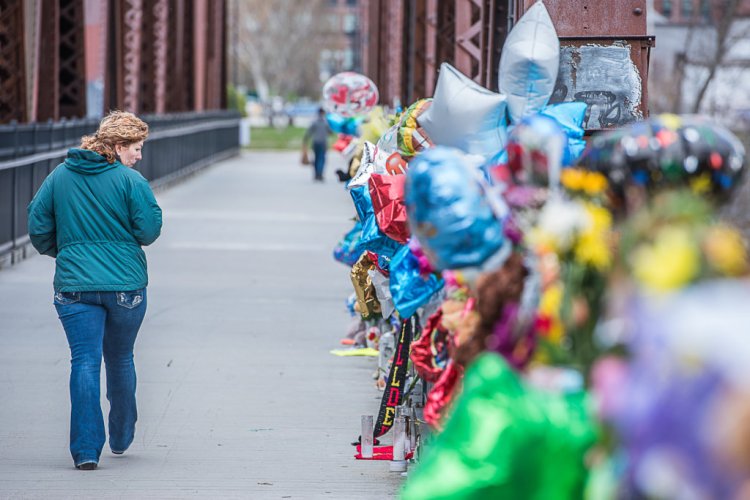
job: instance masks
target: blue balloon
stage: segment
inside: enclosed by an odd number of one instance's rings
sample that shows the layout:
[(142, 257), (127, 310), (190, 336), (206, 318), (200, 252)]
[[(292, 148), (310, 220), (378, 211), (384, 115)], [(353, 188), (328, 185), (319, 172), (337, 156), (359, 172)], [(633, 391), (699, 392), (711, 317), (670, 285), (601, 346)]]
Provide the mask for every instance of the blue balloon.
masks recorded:
[(358, 135), (358, 128), (362, 118), (346, 118), (333, 113), (327, 113), (326, 119), (332, 131), (338, 133), (349, 135)]
[(417, 309), (427, 303), (434, 294), (442, 289), (445, 281), (432, 273), (425, 277), (420, 274), (419, 262), (417, 258), (405, 244), (393, 257), (390, 264), (390, 289), (395, 307), (401, 318), (407, 318), (413, 315)]
[(588, 106), (586, 103), (576, 102), (567, 102), (548, 106), (539, 113), (554, 119), (559, 124), (568, 137), (568, 144), (563, 159), (563, 165), (566, 166), (574, 165), (580, 157), (586, 147), (586, 143), (583, 139), (584, 133), (583, 124)]
[(334, 259), (337, 261), (347, 265), (352, 266), (357, 262), (362, 253), (360, 242), (361, 238), (362, 228), (361, 222), (357, 221), (352, 229), (348, 232), (344, 236), (334, 249), (333, 254)]
[(499, 198), (491, 200), (481, 184), (481, 173), (474, 172), (464, 164), (464, 155), (457, 150), (440, 146), (430, 149), (415, 158), (411, 163), (407, 174), (405, 197), (410, 227), (425, 249), (428, 256), (437, 269), (456, 269), (479, 266), (499, 250), (504, 241), (503, 224), (490, 203), (504, 206)]
[(358, 186), (351, 189), (350, 193), (360, 222), (363, 222), (367, 217), (369, 213), (374, 213), (368, 187), (369, 186)]
[(376, 219), (369, 191), (368, 186), (356, 186), (349, 191), (352, 198), (360, 221), (362, 226), (361, 237), (357, 248), (363, 250), (369, 250), (375, 253), (389, 258), (393, 256), (403, 245), (384, 234), (377, 225)]
[(544, 108), (540, 114), (547, 116), (556, 120), (569, 137), (582, 138), (584, 134), (583, 123), (588, 106), (586, 103), (578, 102), (567, 102), (563, 103), (550, 105)]

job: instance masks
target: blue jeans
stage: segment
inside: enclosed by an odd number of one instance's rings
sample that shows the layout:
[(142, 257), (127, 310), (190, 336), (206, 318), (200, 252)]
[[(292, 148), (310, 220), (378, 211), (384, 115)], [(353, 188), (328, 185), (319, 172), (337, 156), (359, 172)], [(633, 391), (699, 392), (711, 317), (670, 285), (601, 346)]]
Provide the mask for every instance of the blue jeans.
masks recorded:
[(325, 165), (325, 160), (327, 145), (324, 143), (320, 144), (316, 143), (313, 143), (315, 180), (323, 180), (323, 172)]
[(133, 441), (137, 415), (135, 395), (136, 377), (133, 355), (134, 343), (146, 311), (146, 288), (140, 290), (121, 292), (56, 292), (54, 298), (55, 307), (66, 334), (71, 352), (70, 394), (71, 402), (70, 451), (76, 465), (86, 462), (98, 462), (105, 440), (104, 424), (100, 402), (100, 374), (102, 355), (105, 361), (106, 373), (107, 397), (110, 403), (109, 422), (109, 444), (112, 451), (125, 451)]

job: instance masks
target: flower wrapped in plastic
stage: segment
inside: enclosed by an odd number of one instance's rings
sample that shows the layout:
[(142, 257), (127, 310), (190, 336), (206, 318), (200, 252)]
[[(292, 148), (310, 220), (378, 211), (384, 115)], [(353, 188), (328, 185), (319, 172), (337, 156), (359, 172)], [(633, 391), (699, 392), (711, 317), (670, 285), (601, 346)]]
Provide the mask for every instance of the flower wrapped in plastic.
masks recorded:
[(538, 113), (525, 118), (513, 128), (509, 135), (507, 148), (508, 164), (517, 184), (544, 187), (556, 187), (559, 183), (560, 174), (567, 149), (567, 136), (556, 120)]
[(443, 432), (437, 435), (417, 468), (410, 472), (401, 494), (401, 499), (474, 499), (483, 498), (544, 499), (580, 499), (587, 474), (584, 457), (596, 440), (597, 429), (589, 408), (588, 396), (581, 392), (560, 395), (532, 388), (526, 385), (502, 357), (492, 353), (484, 353), (469, 367), (463, 379), (463, 389), (454, 403)]
[(410, 227), (419, 240), (436, 269), (456, 269), (479, 266), (500, 249), (504, 242), (503, 218), (508, 211), (502, 200), (487, 189), (479, 171), (468, 164), (464, 154), (457, 150), (444, 147), (434, 147), (413, 160), (407, 174), (405, 197)]
[[(540, 263), (556, 267), (544, 288), (558, 291), (558, 296), (547, 296), (545, 316), (551, 321), (559, 317), (564, 328), (567, 350), (556, 348), (562, 344), (549, 337), (541, 336), (541, 346), (546, 356), (554, 361), (572, 365), (588, 375), (591, 365), (601, 352), (594, 342), (593, 332), (603, 310), (604, 293), (613, 261), (614, 234), (611, 213), (605, 208), (585, 199), (568, 199), (556, 195), (546, 203), (539, 214), (536, 225), (526, 232), (525, 242), (539, 258)], [(560, 311), (554, 311), (549, 308), (554, 304)]]

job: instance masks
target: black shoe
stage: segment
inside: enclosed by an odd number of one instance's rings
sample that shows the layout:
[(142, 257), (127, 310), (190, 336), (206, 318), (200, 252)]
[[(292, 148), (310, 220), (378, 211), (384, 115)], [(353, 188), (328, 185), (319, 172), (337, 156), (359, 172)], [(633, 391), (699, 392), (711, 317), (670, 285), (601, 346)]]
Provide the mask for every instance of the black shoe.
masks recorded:
[(111, 450), (112, 453), (116, 455), (122, 455), (124, 452), (124, 450)]
[(94, 470), (97, 468), (98, 464), (95, 462), (86, 462), (76, 465), (76, 468), (80, 470)]
[(339, 182), (346, 182), (350, 180), (352, 176), (349, 176), (348, 172), (343, 172), (345, 171), (339, 169), (335, 172), (338, 177)]

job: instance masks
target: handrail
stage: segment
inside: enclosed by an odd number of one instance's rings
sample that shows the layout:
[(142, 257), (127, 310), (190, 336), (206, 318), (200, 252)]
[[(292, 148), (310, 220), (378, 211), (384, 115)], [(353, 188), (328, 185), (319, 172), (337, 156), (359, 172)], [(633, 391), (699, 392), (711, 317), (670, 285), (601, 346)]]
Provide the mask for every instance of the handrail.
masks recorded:
[[(185, 127), (177, 126), (155, 131), (149, 135), (149, 139), (153, 140), (187, 135), (212, 130), (223, 128), (235, 127), (238, 123), (238, 119), (225, 119), (196, 124)], [(51, 151), (17, 158), (12, 160), (0, 161), (0, 171), (25, 165), (62, 157), (67, 155), (68, 147)]]
[[(32, 253), (26, 231), (27, 220), (26, 207), (46, 176), (66, 157), (69, 147), (75, 147), (82, 134), (89, 133), (97, 126), (94, 120), (81, 120), (76, 122), (49, 122), (40, 126), (36, 124), (13, 124), (0, 126), (0, 153), (5, 157), (0, 162), (0, 267), (21, 260)], [(153, 116), (148, 118), (151, 131), (138, 171), (155, 186), (163, 186), (221, 159), (234, 155), (239, 151), (239, 137), (240, 115), (227, 111), (210, 111), (212, 112)], [(196, 134), (201, 134), (199, 141), (195, 139)]]

